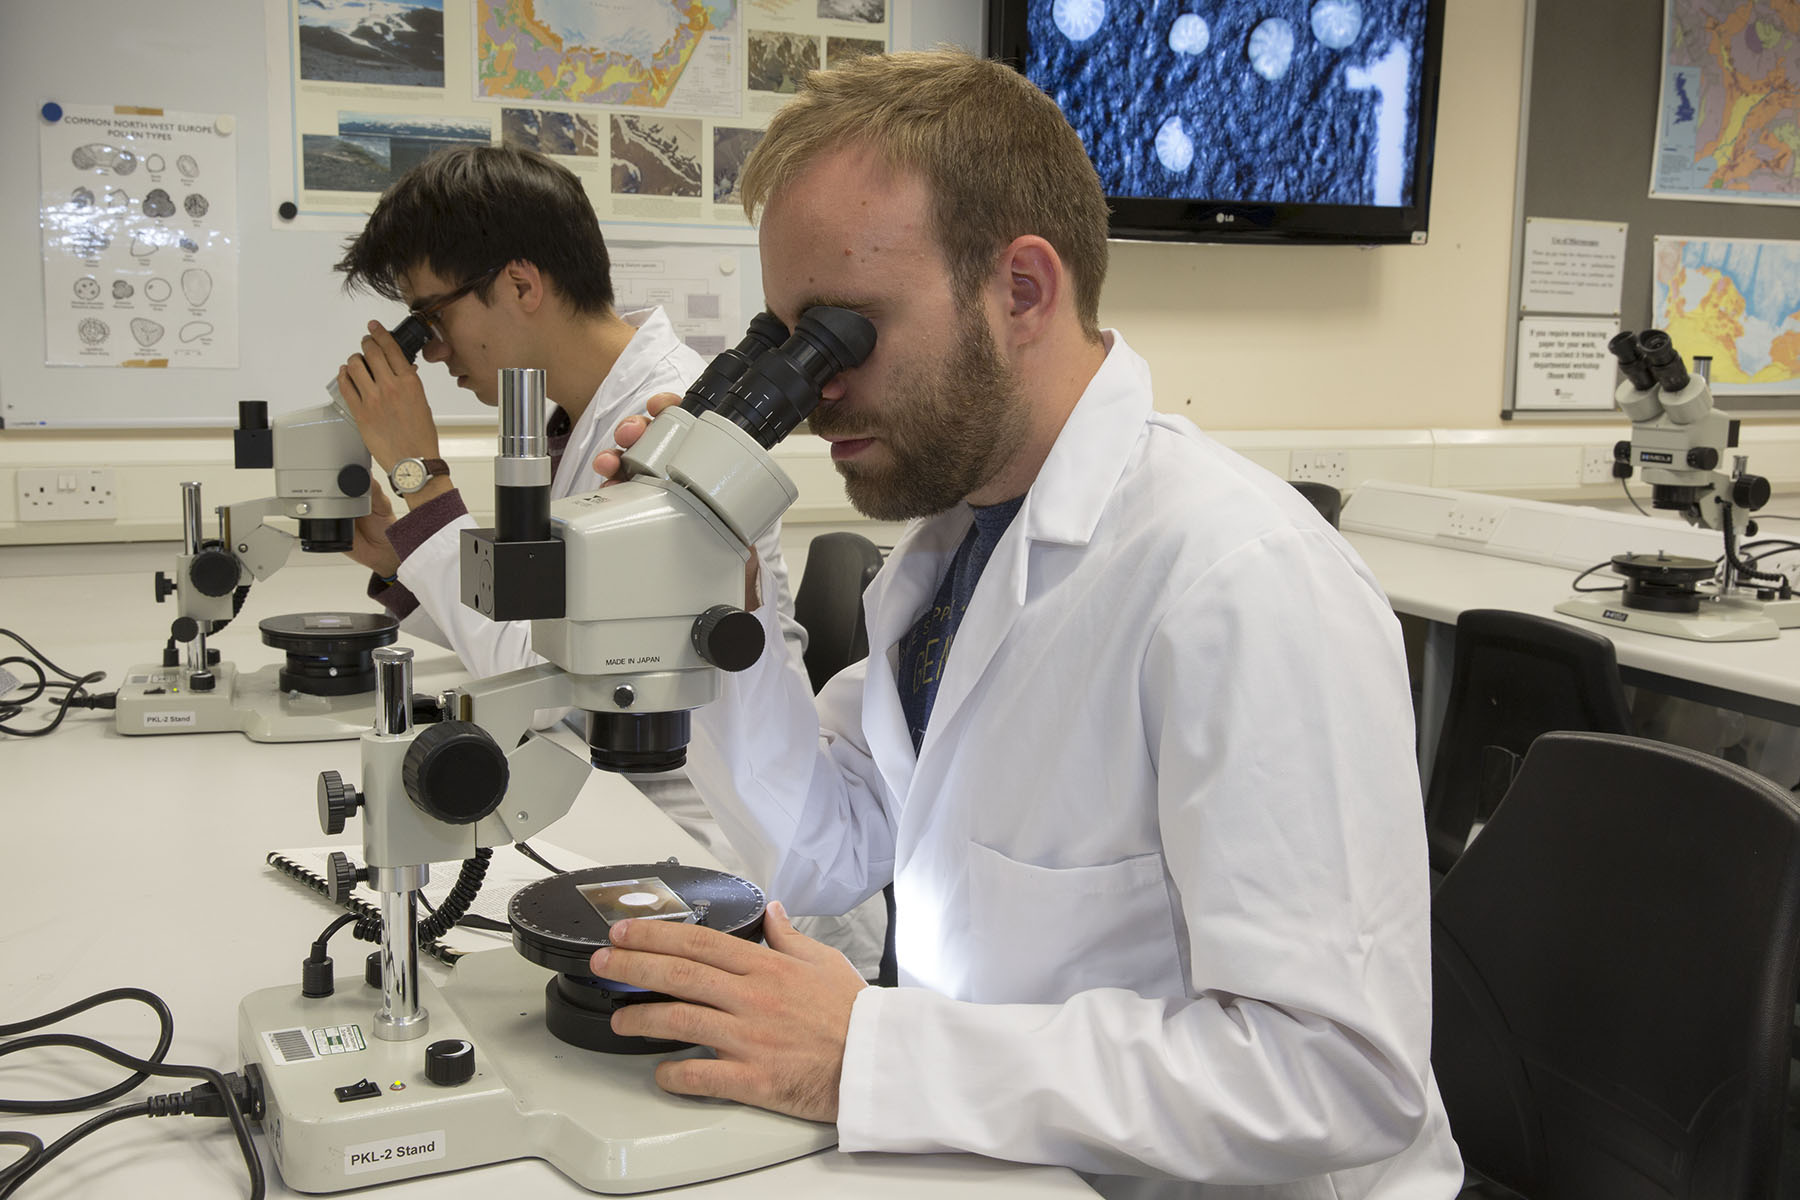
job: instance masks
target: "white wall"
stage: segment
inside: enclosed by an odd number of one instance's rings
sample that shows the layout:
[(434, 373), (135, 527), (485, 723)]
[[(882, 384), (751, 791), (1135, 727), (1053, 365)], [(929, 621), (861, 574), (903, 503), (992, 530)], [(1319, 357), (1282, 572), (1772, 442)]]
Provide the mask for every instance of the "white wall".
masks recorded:
[[(1376, 248), (1116, 244), (1101, 315), (1153, 363), (1161, 408), (1186, 414), (1277, 473), (1287, 473), (1291, 453), (1333, 448), (1346, 451), (1345, 486), (1370, 478), (1558, 497), (1617, 498), (1616, 486), (1577, 487), (1582, 450), (1626, 436), (1623, 420), (1527, 425), (1499, 421), (1526, 0), (1449, 0), (1429, 245)], [(0, 430), (0, 544), (147, 539), (177, 536), (180, 479), (204, 480), (208, 505), (262, 494), (262, 473), (232, 471), (228, 433), (52, 433)], [(113, 522), (17, 523), (15, 467), (65, 464), (118, 466), (120, 519)], [(821, 446), (801, 437), (780, 449), (803, 488), (790, 525), (853, 520)], [(1800, 481), (1800, 424), (1747, 425), (1745, 440), (1754, 468), (1785, 485)], [(490, 479), (491, 434), (459, 430), (444, 448), (471, 496), (485, 495)], [(36, 279), (10, 279), (14, 305), (35, 306)], [(36, 236), (14, 219), (0, 229), (3, 237)], [(12, 124), (31, 116), (5, 112), (8, 145), (18, 145)], [(338, 347), (319, 347), (320, 361), (336, 362)], [(17, 10), (9, 6), (0, 22), (11, 28)]]

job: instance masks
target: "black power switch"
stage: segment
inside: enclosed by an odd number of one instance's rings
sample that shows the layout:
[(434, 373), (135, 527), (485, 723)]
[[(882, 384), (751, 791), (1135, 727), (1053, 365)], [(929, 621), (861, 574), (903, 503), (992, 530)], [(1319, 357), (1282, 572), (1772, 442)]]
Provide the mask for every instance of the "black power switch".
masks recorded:
[(365, 1078), (353, 1084), (334, 1088), (334, 1094), (339, 1102), (347, 1102), (378, 1097), (384, 1093), (379, 1085)]

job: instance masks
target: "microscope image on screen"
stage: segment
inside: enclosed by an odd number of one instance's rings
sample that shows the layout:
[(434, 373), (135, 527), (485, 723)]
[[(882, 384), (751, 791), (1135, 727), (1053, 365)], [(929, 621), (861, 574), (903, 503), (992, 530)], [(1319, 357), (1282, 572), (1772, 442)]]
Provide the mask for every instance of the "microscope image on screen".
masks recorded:
[(1299, 204), (1397, 206), (1410, 204), (1416, 183), (1417, 98), (1425, 70), (1427, 0), (1325, 0), (1276, 6), (1249, 0), (1218, 0), (1194, 11), (1149, 0), (1030, 0), (1026, 16), (1029, 44), (1023, 72), (1057, 101), (1083, 141), (1108, 196)]

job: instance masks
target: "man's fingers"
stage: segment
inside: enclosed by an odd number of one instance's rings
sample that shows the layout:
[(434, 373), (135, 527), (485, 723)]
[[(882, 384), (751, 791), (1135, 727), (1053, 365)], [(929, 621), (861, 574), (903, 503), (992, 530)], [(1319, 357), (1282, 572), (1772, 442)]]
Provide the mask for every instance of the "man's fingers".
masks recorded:
[(672, 392), (657, 393), (651, 398), (646, 406), (649, 414), (653, 418), (672, 405), (680, 403), (682, 397)]
[(640, 439), (649, 422), (649, 418), (642, 415), (634, 415), (624, 418), (615, 429), (615, 440), (620, 448), (628, 449)]
[(369, 335), (363, 339), (365, 356), (377, 354), (392, 373), (399, 374), (409, 370), (411, 365), (390, 332), (377, 321), (369, 321)]
[(735, 974), (744, 974), (754, 967), (759, 956), (770, 953), (766, 948), (718, 929), (672, 921), (652, 920), (624, 920), (614, 924), (608, 933), (612, 945), (630, 950), (684, 958)]
[(707, 964), (674, 955), (625, 950), (614, 947), (597, 951), (590, 958), (591, 969), (601, 978), (720, 1008), (729, 1003), (737, 975)]
[(809, 962), (819, 962), (843, 956), (837, 950), (799, 932), (779, 902), (769, 904), (765, 917), (763, 931), (769, 947), (778, 952)]
[(608, 450), (598, 453), (592, 463), (593, 468), (603, 479), (602, 487), (623, 481), (616, 477), (623, 463), (617, 451)]
[(373, 382), (363, 355), (352, 355), (339, 370), (339, 386), (340, 394), (348, 403), (361, 404), (366, 396), (372, 394)]
[(664, 1090), (677, 1094), (736, 1100), (742, 1102), (754, 1102), (751, 1098), (760, 1092), (757, 1073), (746, 1064), (713, 1058), (689, 1057), (663, 1061), (655, 1070), (656, 1081)]
[(625, 1036), (684, 1042), (715, 1048), (728, 1040), (730, 1019), (727, 1014), (706, 1005), (687, 1003), (646, 1002), (623, 1005), (616, 1010), (611, 1020), (613, 1033)]

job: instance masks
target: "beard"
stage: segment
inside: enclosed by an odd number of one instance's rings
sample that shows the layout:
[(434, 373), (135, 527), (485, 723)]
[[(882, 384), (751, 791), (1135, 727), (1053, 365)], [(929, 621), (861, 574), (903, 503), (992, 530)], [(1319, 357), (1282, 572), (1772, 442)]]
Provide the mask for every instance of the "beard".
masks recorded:
[(889, 398), (875, 422), (855, 412), (840, 412), (835, 405), (816, 408), (809, 421), (813, 432), (824, 435), (876, 437), (887, 452), (886, 462), (838, 461), (850, 503), (867, 518), (886, 521), (908, 520), (944, 512), (984, 486), (1010, 459), (1025, 437), (1029, 409), (978, 308), (959, 309), (955, 344), (947, 357), (934, 362), (906, 364), (896, 370), (886, 390)]

